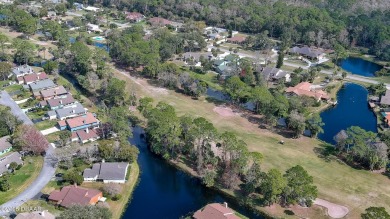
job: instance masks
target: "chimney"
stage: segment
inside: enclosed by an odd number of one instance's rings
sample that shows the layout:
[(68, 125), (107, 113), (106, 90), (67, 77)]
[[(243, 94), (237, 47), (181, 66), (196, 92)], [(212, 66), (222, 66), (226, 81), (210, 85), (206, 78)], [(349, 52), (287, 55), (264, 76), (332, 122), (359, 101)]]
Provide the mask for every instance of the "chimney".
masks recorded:
[(228, 208), (228, 203), (226, 202), (224, 202), (225, 208)]
[(86, 122), (85, 118), (83, 121), (84, 125)]
[(75, 111), (76, 110), (72, 109), (71, 113), (75, 113)]
[(86, 131), (86, 133), (89, 133), (89, 128), (87, 128)]
[(100, 162), (105, 163), (105, 159), (101, 159), (103, 160)]
[(45, 214), (45, 210), (41, 212), (41, 216), (43, 216), (44, 218)]
[(60, 104), (63, 104), (63, 102), (64, 101), (60, 100)]

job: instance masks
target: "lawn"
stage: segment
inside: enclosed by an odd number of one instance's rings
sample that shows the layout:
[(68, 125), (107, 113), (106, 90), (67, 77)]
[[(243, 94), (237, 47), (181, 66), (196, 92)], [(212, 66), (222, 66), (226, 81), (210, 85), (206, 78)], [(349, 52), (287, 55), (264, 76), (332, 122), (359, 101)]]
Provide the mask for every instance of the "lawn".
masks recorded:
[(38, 130), (43, 130), (54, 127), (57, 123), (57, 121), (53, 120), (44, 120), (44, 121), (36, 123), (35, 125)]
[(53, 205), (48, 203), (44, 200), (30, 200), (26, 202), (21, 206), (20, 205), (20, 209), (37, 209), (47, 210), (52, 214), (55, 216), (59, 216), (61, 212), (59, 209), (58, 209)]
[(39, 156), (35, 157), (26, 157), (26, 159), (24, 159), (24, 164), (22, 168), (18, 170), (15, 171), (15, 174), (10, 175), (9, 182), (11, 186), (11, 189), (6, 192), (0, 192), (0, 204), (2, 204), (10, 200), (23, 191), (36, 179), (40, 172), (42, 168), (43, 164), (43, 157)]
[(211, 72), (209, 72), (205, 74), (200, 74), (190, 71), (189, 74), (193, 77), (197, 79), (202, 80), (208, 84), (208, 86), (212, 88), (217, 90), (221, 90), (223, 89), (219, 83), (218, 85), (217, 73)]
[(8, 92), (8, 93), (17, 92), (15, 91), (20, 91), (23, 87), (23, 86), (18, 84), (14, 84), (14, 85), (7, 86), (4, 90)]
[[(110, 211), (113, 213), (112, 218), (115, 219), (120, 219), (122, 214), (125, 210), (127, 206), (127, 204), (131, 202), (131, 195), (135, 187), (138, 180), (139, 172), (139, 167), (137, 163), (135, 162), (130, 165), (130, 172), (128, 180), (124, 185), (124, 186), (121, 199), (117, 201), (113, 201), (109, 199), (108, 198), (106, 202), (110, 205)], [(93, 188), (101, 190), (104, 184), (103, 183), (93, 182), (86, 182), (88, 183), (84, 183), (80, 186), (88, 188)]]
[[(136, 83), (126, 75), (115, 72), (116, 77), (127, 81), (127, 85), (129, 89), (135, 89), (140, 96), (149, 96), (153, 98), (157, 101), (164, 101), (174, 106), (180, 116), (185, 114), (204, 117), (211, 121), (220, 132), (227, 131), (231, 131), (235, 133), (247, 143), (249, 150), (261, 152), (264, 156), (263, 170), (267, 170), (271, 168), (277, 168), (283, 171), (295, 165), (302, 165), (313, 177), (319, 191), (319, 197), (335, 203), (347, 206), (350, 211), (349, 218), (357, 218), (364, 209), (370, 206), (383, 206), (390, 210), (390, 192), (389, 179), (382, 175), (370, 172), (366, 170), (358, 170), (350, 167), (335, 159), (323, 159), (318, 152), (322, 150), (321, 142), (317, 140), (304, 137), (297, 139), (290, 139), (263, 129), (260, 129), (258, 124), (250, 123), (246, 118), (239, 116), (223, 117), (213, 111), (215, 104), (209, 102), (205, 100), (194, 100), (189, 97), (159, 87), (159, 89), (149, 85), (146, 81), (137, 79)], [(279, 140), (284, 140), (286, 144), (282, 145), (278, 144)]]

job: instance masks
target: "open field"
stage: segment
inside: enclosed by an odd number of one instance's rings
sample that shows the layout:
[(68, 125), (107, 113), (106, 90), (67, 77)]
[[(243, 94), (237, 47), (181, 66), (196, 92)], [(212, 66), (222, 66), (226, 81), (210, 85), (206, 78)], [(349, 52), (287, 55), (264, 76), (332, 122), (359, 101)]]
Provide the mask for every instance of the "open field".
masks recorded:
[[(135, 79), (123, 72), (116, 71), (114, 76), (127, 81), (128, 89), (135, 90), (138, 96), (149, 96), (153, 98), (157, 101), (164, 101), (174, 106), (180, 115), (186, 114), (194, 116), (202, 116), (213, 122), (220, 132), (225, 131), (230, 131), (234, 132), (244, 140), (248, 144), (248, 148), (252, 151), (258, 151), (264, 154), (263, 168), (266, 170), (272, 168), (277, 168), (285, 170), (295, 165), (302, 165), (313, 177), (319, 191), (319, 197), (335, 203), (347, 206), (350, 211), (346, 218), (357, 218), (364, 209), (370, 206), (382, 206), (390, 210), (390, 194), (389, 179), (383, 175), (372, 173), (366, 170), (360, 170), (354, 169), (333, 158), (324, 159), (319, 152), (323, 149), (319, 140), (303, 137), (296, 139), (288, 139), (264, 129), (260, 129), (258, 124), (251, 123), (246, 118), (239, 116), (223, 117), (213, 111), (215, 104), (207, 101), (203, 99), (199, 100), (194, 100), (188, 97), (163, 88), (157, 88), (150, 85), (143, 79), (139, 78)], [(284, 140), (286, 144), (282, 145), (278, 144), (279, 140)]]
[(6, 202), (22, 192), (23, 191), (37, 178), (43, 165), (43, 157), (39, 156), (36, 157), (27, 157), (25, 158), (23, 167), (20, 169), (15, 171), (15, 174), (11, 174), (9, 180), (9, 181), (11, 188), (6, 192), (0, 192), (0, 204), (2, 204)]

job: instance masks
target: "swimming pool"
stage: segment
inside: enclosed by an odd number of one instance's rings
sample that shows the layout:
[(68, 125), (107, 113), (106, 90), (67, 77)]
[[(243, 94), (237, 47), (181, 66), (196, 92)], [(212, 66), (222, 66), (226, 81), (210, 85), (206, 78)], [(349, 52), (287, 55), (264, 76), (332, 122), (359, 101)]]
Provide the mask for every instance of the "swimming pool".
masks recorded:
[(105, 38), (101, 36), (96, 36), (91, 38), (94, 40), (101, 41), (105, 40)]

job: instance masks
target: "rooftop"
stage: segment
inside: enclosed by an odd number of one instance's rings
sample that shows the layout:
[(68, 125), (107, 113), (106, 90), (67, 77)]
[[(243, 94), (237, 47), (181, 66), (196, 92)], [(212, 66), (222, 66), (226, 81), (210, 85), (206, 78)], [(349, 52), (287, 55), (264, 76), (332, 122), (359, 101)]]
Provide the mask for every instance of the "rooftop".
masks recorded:
[(41, 211), (29, 212), (20, 213), (13, 219), (55, 219), (55, 216), (46, 210), (45, 211)]
[(40, 91), (40, 93), (43, 98), (47, 98), (50, 97), (63, 95), (68, 93), (68, 92), (63, 86), (60, 86), (56, 87), (45, 90)]
[(92, 168), (85, 169), (83, 174), (84, 178), (93, 178), (97, 177), (97, 179), (106, 180), (124, 180), (126, 176), (128, 165), (128, 163), (124, 162), (105, 162), (101, 163), (95, 163), (92, 167)]
[(324, 53), (323, 49), (317, 48), (307, 47), (309, 46), (299, 47), (296, 46), (290, 49), (291, 54), (292, 53), (296, 53), (307, 56), (314, 58), (316, 58), (320, 55)]
[(30, 89), (33, 91), (41, 90), (46, 89), (53, 87), (55, 87), (56, 86), (54, 82), (50, 79), (45, 79), (43, 80), (29, 84)]
[(89, 205), (92, 200), (95, 196), (102, 196), (102, 192), (98, 190), (94, 189), (89, 189), (72, 185), (70, 186), (66, 186), (64, 187), (60, 190), (56, 190), (51, 193), (49, 197), (49, 200), (59, 202), (60, 205), (64, 207), (70, 207), (70, 206), (75, 204), (84, 205)]
[(22, 164), (21, 156), (18, 152), (14, 152), (4, 157), (1, 157), (0, 160), (0, 175), (7, 171), (8, 169), (8, 165), (13, 162), (16, 162), (18, 164)]
[(92, 113), (87, 113), (87, 114), (82, 116), (66, 120), (67, 125), (71, 128), (79, 127), (84, 125), (87, 124), (97, 123), (99, 122), (94, 116)]
[(13, 146), (12, 145), (8, 140), (11, 138), (8, 136), (3, 136), (5, 137), (1, 137), (0, 140), (0, 152), (9, 148)]
[(227, 204), (212, 203), (205, 206), (204, 208), (197, 211), (195, 213), (193, 216), (196, 219), (240, 219), (240, 217), (236, 216), (233, 210), (228, 207)]
[(56, 110), (56, 115), (57, 113), (58, 118), (64, 118), (72, 116), (73, 115), (84, 114), (88, 111), (79, 103), (76, 103), (76, 104), (60, 109)]
[(385, 105), (390, 105), (390, 90), (386, 90), (386, 91), (385, 95), (381, 96), (380, 103), (380, 104)]
[(12, 73), (16, 76), (18, 77), (19, 76), (27, 74), (31, 74), (35, 72), (34, 71), (31, 66), (27, 65), (20, 65), (22, 66), (15, 67), (12, 69)]
[(305, 95), (306, 96), (313, 97), (317, 99), (329, 99), (329, 97), (327, 93), (321, 90), (317, 90), (311, 89), (311, 83), (307, 82), (302, 82), (300, 83), (294, 87), (290, 87), (285, 90), (288, 93), (294, 93), (299, 96)]
[(69, 94), (64, 98), (51, 99), (47, 100), (48, 105), (51, 107), (56, 107), (62, 105), (66, 105), (76, 102), (72, 95)]

